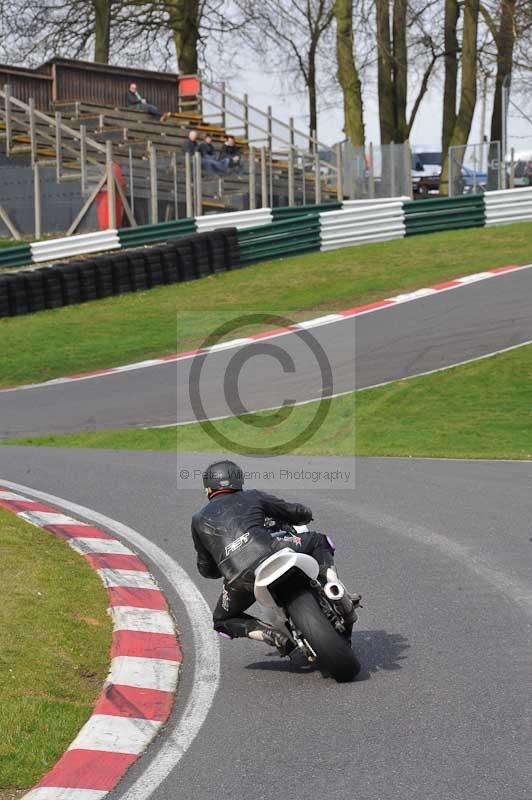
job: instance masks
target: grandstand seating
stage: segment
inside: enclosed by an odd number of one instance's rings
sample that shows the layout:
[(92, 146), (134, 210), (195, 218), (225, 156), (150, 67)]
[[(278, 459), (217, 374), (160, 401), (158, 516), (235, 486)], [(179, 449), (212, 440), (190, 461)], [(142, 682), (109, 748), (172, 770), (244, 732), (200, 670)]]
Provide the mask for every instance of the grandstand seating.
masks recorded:
[[(222, 142), (227, 132), (224, 126), (203, 118), (199, 110), (201, 104), (188, 97), (186, 102), (178, 104), (165, 124), (144, 112), (78, 98), (55, 102), (48, 111), (31, 109), (29, 104), (0, 90), (0, 139), (6, 140), (6, 155), (13, 158), (30, 157), (42, 165), (56, 166), (58, 181), (84, 181), (87, 194), (104, 173), (106, 157), (105, 142), (112, 142), (113, 160), (120, 168), (126, 184), (126, 193), (131, 196), (131, 175), (135, 202), (148, 202), (150, 197), (150, 152), (154, 147), (157, 157), (157, 189), (159, 205), (159, 220), (175, 216), (174, 197), (177, 184), (178, 213), (181, 217), (185, 212), (186, 197), (183, 147), (191, 126), (201, 134), (210, 133), (216, 145)], [(220, 179), (204, 177), (202, 183), (202, 212), (238, 210), (250, 207), (248, 174), (240, 178), (232, 173)], [(268, 205), (286, 205), (288, 201), (289, 166), (287, 152), (268, 153)], [(297, 203), (313, 202), (316, 195), (314, 162), (310, 159), (297, 161), (295, 172), (294, 195)], [(326, 201), (336, 199), (336, 188), (320, 178), (319, 199)], [(260, 160), (256, 151), (256, 196), (251, 201), (257, 206), (262, 205), (260, 172)], [(247, 167), (251, 151), (247, 139), (236, 137)]]

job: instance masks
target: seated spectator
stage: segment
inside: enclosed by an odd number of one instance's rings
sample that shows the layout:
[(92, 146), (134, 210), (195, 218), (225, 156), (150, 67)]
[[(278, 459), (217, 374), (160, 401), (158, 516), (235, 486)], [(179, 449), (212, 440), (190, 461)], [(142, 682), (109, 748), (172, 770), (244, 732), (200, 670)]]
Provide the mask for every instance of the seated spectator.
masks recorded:
[(188, 134), (188, 138), (183, 147), (184, 153), (186, 154), (188, 153), (192, 158), (199, 149), (199, 144), (197, 140), (198, 134), (195, 129), (190, 129)]
[(220, 161), (224, 166), (226, 173), (232, 171), (237, 173), (238, 177), (242, 177), (243, 169), (244, 165), (242, 156), (239, 149), (236, 145), (234, 136), (228, 135), (221, 149), (220, 156)]
[(199, 144), (199, 148), (202, 159), (202, 164), (205, 168), (207, 175), (220, 175), (225, 174), (227, 170), (223, 163), (217, 158), (216, 151), (212, 141), (212, 135), (206, 134), (203, 141)]
[(128, 108), (145, 111), (151, 115), (159, 117), (161, 122), (166, 122), (170, 116), (170, 113), (161, 114), (160, 110), (154, 105), (148, 103), (138, 90), (136, 83), (131, 83), (127, 93), (126, 104)]

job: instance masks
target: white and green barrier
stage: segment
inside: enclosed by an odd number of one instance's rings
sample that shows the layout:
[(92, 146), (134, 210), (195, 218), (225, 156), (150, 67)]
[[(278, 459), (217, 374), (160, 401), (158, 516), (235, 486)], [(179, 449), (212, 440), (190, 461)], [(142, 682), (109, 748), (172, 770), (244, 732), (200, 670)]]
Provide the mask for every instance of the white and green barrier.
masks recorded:
[(523, 221), (532, 220), (532, 187), (524, 187), (518, 189), (497, 191), (489, 192), (484, 195), (485, 213), (485, 222), (486, 226), (508, 224)]
[(230, 226), (242, 230), (261, 225), (265, 225), (273, 222), (272, 209), (268, 208), (261, 208), (250, 210), (215, 214), (211, 214), (195, 218), (196, 228), (199, 232), (204, 232), (211, 231)]
[(413, 201), (407, 198), (389, 198), (338, 202), (294, 207), (266, 208), (180, 219), (162, 223), (65, 237), (0, 249), (0, 270), (100, 252), (159, 244), (199, 232), (215, 231), (229, 226), (237, 229), (246, 263), (316, 250), (327, 250), (359, 244), (383, 241), (432, 232), (532, 220), (532, 186), (518, 189), (465, 195), (454, 198), (440, 198)]
[(403, 198), (394, 200), (386, 199), (380, 200), (345, 203), (341, 210), (320, 213), (321, 235), (321, 250), (326, 251), (357, 244), (383, 241), (405, 237)]

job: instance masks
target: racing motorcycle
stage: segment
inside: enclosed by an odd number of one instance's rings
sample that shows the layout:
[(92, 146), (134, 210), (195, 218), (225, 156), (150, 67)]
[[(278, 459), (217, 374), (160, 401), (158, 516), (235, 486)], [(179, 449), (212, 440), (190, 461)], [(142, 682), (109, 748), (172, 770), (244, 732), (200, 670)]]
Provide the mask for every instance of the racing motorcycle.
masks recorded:
[[(350, 682), (360, 671), (360, 664), (351, 647), (351, 629), (357, 618), (352, 601), (346, 594), (344, 585), (336, 578), (335, 570), (331, 570), (331, 579), (323, 586), (318, 580), (319, 564), (312, 556), (297, 552), (286, 546), (264, 560), (255, 569), (254, 592), (256, 600), (263, 611), (260, 615), (268, 617), (268, 623), (289, 637), (310, 663), (315, 663), (325, 677), (331, 676), (338, 682)], [(307, 530), (307, 526), (290, 526), (283, 524), (281, 533), (296, 533)], [(271, 528), (277, 527), (274, 523), (270, 523)]]

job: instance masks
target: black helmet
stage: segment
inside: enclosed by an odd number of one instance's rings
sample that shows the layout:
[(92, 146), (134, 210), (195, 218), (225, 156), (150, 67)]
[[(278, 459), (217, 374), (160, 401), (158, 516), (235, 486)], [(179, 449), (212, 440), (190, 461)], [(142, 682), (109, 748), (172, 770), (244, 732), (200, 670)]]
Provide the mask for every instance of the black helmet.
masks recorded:
[(203, 484), (206, 491), (210, 490), (213, 492), (223, 490), (241, 491), (244, 483), (244, 477), (242, 469), (235, 463), (228, 460), (224, 460), (209, 465), (203, 474)]

